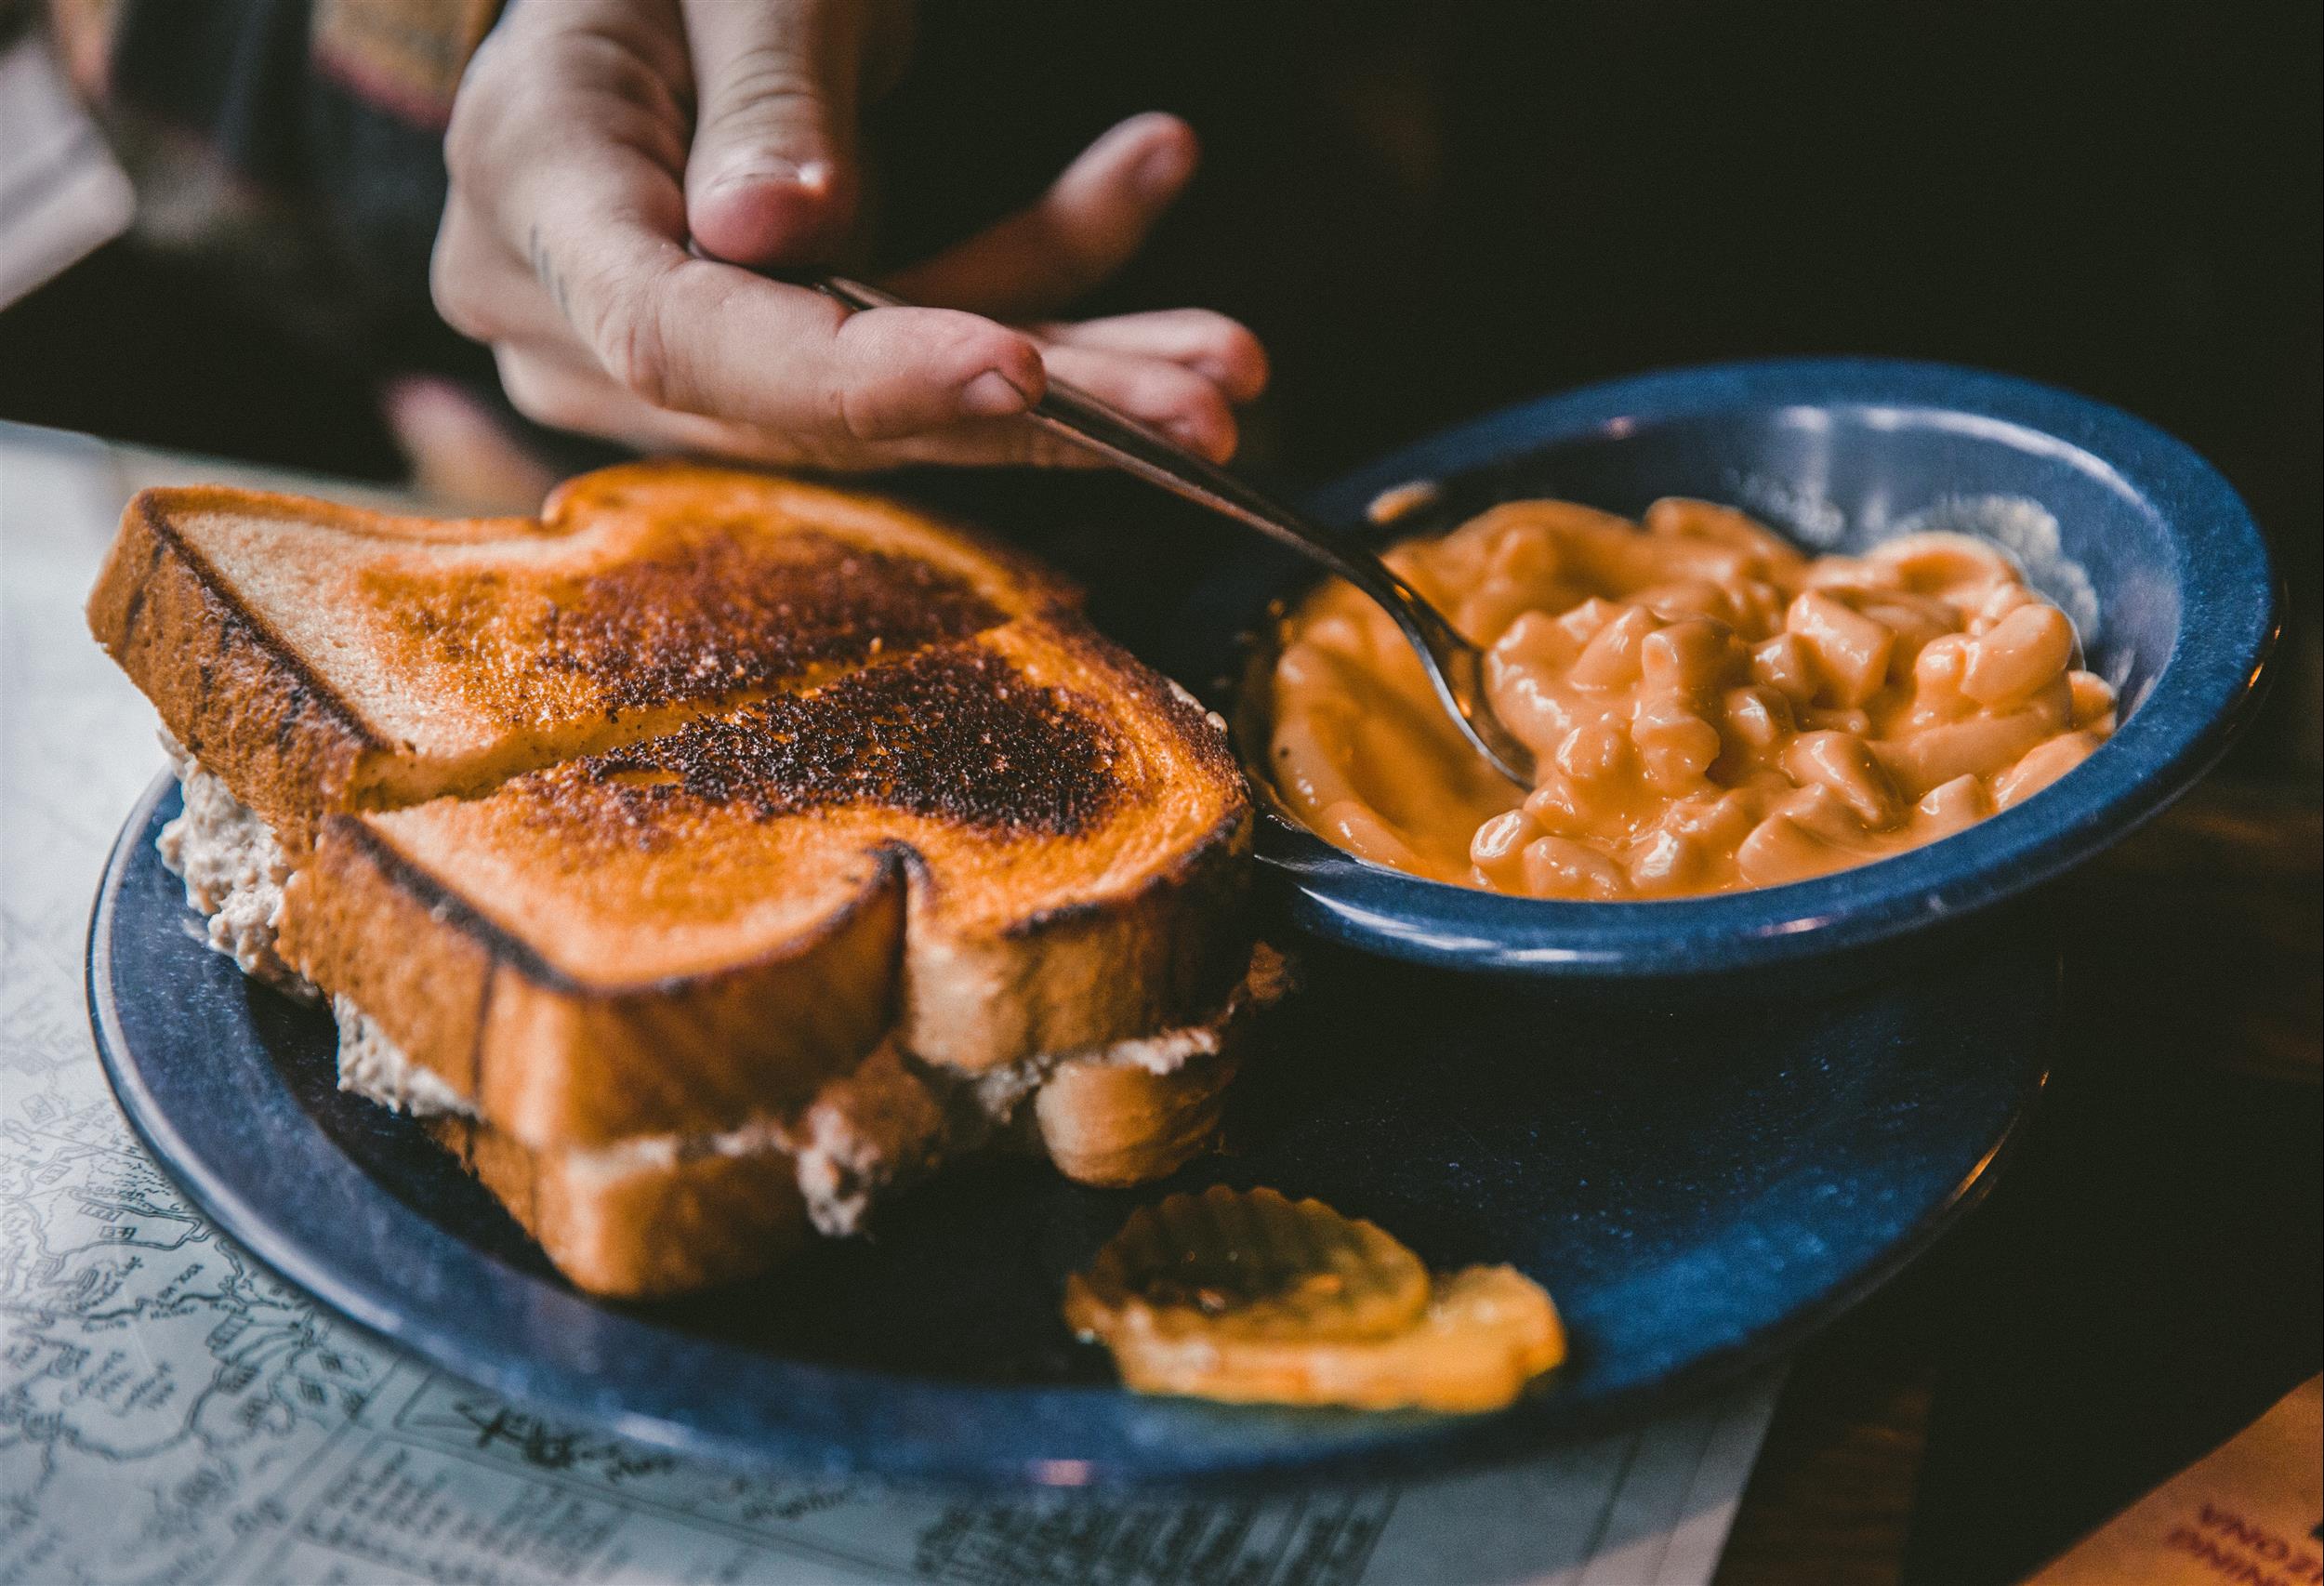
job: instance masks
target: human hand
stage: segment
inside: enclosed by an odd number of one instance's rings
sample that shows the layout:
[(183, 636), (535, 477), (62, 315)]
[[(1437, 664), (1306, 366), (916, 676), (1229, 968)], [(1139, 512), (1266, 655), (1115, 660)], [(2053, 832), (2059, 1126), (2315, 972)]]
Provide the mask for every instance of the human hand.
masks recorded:
[(1097, 139), (1032, 206), (890, 280), (894, 291), (922, 306), (850, 312), (814, 291), (768, 281), (738, 265), (803, 264), (831, 257), (855, 220), (857, 107), (901, 50), (904, 13), (889, 0), (518, 0), (463, 78), (445, 147), (452, 185), (431, 270), (437, 307), (455, 329), (491, 345), (509, 400), (535, 420), (640, 445), (842, 470), (915, 462), (1012, 463), (1086, 460), (1020, 417), (1054, 373), (1222, 461), (1236, 445), (1233, 405), (1257, 396), (1268, 374), (1262, 349), (1244, 327), (1208, 311), (1182, 310), (1072, 323), (1048, 319), (1125, 262), (1192, 175), (1197, 151), (1190, 128), (1163, 113), (1133, 117)]

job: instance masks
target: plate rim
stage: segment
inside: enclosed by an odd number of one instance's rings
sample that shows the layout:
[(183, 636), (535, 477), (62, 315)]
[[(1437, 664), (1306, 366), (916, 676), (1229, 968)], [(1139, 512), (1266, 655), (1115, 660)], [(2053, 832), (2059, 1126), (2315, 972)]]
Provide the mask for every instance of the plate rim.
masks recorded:
[[(674, 1453), (735, 1467), (830, 1475), (868, 1474), (907, 1485), (984, 1491), (1050, 1487), (1158, 1493), (1290, 1488), (1401, 1476), (1440, 1475), (1546, 1451), (1679, 1410), (1779, 1359), (1894, 1278), (1980, 1203), (2020, 1148), (2051, 1073), (2049, 1050), (2014, 1066), (2012, 1104), (1997, 1135), (1951, 1188), (1849, 1277), (1755, 1330), (1657, 1378), (1618, 1390), (1575, 1412), (1556, 1413), (1554, 1392), (1490, 1417), (1415, 1417), (1407, 1434), (1323, 1453), (1169, 1468), (980, 1457), (970, 1444), (921, 1446), (918, 1458), (893, 1460), (802, 1430), (740, 1436), (672, 1412), (619, 1404), (559, 1370), (510, 1359), (508, 1349), (478, 1341), (401, 1289), (374, 1262), (353, 1262), (346, 1243), (317, 1242), (297, 1228), (297, 1216), (251, 1203), (225, 1169), (194, 1149), (152, 1090), (123, 1026), (112, 963), (124, 887), (177, 780), (165, 767), (139, 798), (113, 841), (90, 912), (85, 984), (93, 1038), (105, 1076), (134, 1134), (164, 1172), (223, 1236), (284, 1281), (364, 1331), (460, 1380), (546, 1414), (585, 1422)], [(1114, 1385), (977, 1383), (753, 1354), (755, 1368), (811, 1374), (843, 1393), (907, 1391), (928, 1402), (945, 1400), (972, 1417), (1003, 1402), (1186, 1404), (1135, 1396)], [(356, 1174), (383, 1214), (412, 1226), (417, 1252), (482, 1266), (548, 1303), (584, 1306), (619, 1328), (670, 1332), (496, 1260), (389, 1194), (287, 1093), (323, 1167)], [(717, 1341), (678, 1334), (688, 1352), (728, 1349)]]

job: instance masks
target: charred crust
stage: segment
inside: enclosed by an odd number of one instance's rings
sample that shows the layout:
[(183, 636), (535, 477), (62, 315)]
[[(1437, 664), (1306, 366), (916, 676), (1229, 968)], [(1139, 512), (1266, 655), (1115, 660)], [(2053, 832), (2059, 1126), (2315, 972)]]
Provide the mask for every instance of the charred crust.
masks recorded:
[[(563, 531), (579, 487), (641, 485), (654, 488), (671, 479), (684, 487), (704, 480), (722, 480), (812, 491), (833, 499), (859, 503), (881, 498), (831, 484), (812, 482), (768, 469), (672, 458), (655, 458), (618, 464), (578, 477), (559, 487), (543, 504), (540, 523)], [(1019, 546), (981, 526), (906, 499), (880, 503), (903, 508), (914, 519), (969, 547), (1031, 596), (1023, 615), (1047, 617), (1077, 616), (1086, 598), (1079, 586)]]
[(896, 872), (907, 887), (917, 890), (924, 890), (933, 883), (935, 871), (915, 844), (901, 839), (888, 839), (878, 843), (874, 851), (895, 867)]
[(287, 705), (276, 725), (272, 741), (277, 752), (286, 756), (293, 751), (299, 733), (301, 707), (312, 703), (312, 696), (304, 690), (295, 686)]
[(483, 1095), (486, 1042), (485, 1038), (496, 992), (498, 973), (489, 971), (482, 976), (472, 1029), (469, 1061), (468, 1095)]
[(1228, 812), (1171, 864), (1145, 879), (1136, 890), (1127, 894), (1081, 901), (1031, 913), (1010, 922), (1001, 934), (1006, 940), (1021, 940), (1083, 922), (1108, 919), (1155, 896), (1189, 889), (1203, 879), (1205, 873), (1225, 867), (1240, 856), (1250, 823), (1248, 810), (1238, 809)]
[[(385, 743), (267, 622), (239, 598), (217, 570), (179, 531), (161, 507), (165, 492), (141, 491), (133, 503), (147, 532), (156, 543), (155, 564), (165, 545), (188, 569), (218, 620), (219, 650), (240, 642), (264, 653), (270, 664), (286, 673), (293, 686), (289, 717), (294, 723), (301, 708), (318, 709), (365, 750), (385, 748)], [(200, 674), (205, 696), (211, 686), (211, 663), (205, 659)]]
[(143, 615), (153, 577), (160, 565), (165, 548), (164, 541), (158, 535), (148, 534), (144, 568), (132, 586), (123, 609), (117, 648), (108, 645), (117, 654), (125, 654), (134, 643), (137, 631)]
[[(985, 631), (1009, 616), (961, 575), (921, 559), (859, 544), (813, 527), (792, 527), (769, 543), (737, 533), (735, 518), (702, 510), (673, 519), (639, 555), (613, 565), (561, 574), (537, 585), (514, 586), (499, 570), (411, 573), (375, 567), (363, 575), (363, 587), (399, 639), (450, 669), (473, 705), (511, 720), (530, 720), (544, 691), (561, 698), (573, 691), (610, 720), (626, 710), (733, 699), (869, 662), (886, 653), (906, 653)], [(503, 658), (512, 652), (529, 658), (512, 670)]]
[(1066, 689), (1037, 684), (998, 654), (972, 644), (949, 644), (844, 676), (806, 694), (775, 695), (724, 716), (696, 720), (667, 734), (536, 773), (530, 785), (544, 796), (534, 818), (584, 840), (651, 843), (668, 815), (685, 807), (736, 809), (761, 822), (836, 806), (872, 805), (931, 818), (985, 835), (1072, 837), (1104, 820), (1124, 796), (1116, 763), (1124, 749), (1095, 702)]
[(1201, 706), (1163, 675), (1080, 619), (1059, 624), (1055, 630), (1058, 641), (1085, 663), (1116, 675), (1124, 688), (1167, 725), (1201, 771), (1234, 787), (1230, 801), (1248, 802), (1242, 768), (1227, 734), (1214, 727)]
[(1245, 848), (1253, 817), (1244, 772), (1225, 734), (1212, 728), (1204, 712), (1159, 674), (1088, 625), (1076, 621), (1059, 627), (1058, 641), (1086, 664), (1110, 671), (1171, 734), (1176, 742), (1195, 761), (1199, 773), (1211, 778), (1223, 810), (1218, 820), (1168, 866), (1154, 873), (1129, 896), (1083, 901), (1031, 914), (1010, 924), (1003, 936), (1016, 940), (1097, 918), (1191, 885), (1205, 869), (1232, 863)]

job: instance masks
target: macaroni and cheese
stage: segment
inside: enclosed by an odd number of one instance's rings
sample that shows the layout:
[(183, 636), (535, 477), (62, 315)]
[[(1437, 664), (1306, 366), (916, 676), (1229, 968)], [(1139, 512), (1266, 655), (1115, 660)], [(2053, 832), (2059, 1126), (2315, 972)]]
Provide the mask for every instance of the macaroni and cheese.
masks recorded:
[(1701, 501), (1664, 498), (1639, 523), (1578, 505), (1542, 499), (1500, 505), (1441, 538), (1406, 541), (1386, 559), (1487, 654), (1487, 689), (1496, 713), (1538, 756), (1538, 784), (1528, 794), (1497, 775), (1447, 720), (1393, 621), (1338, 579), (1314, 590), (1287, 618), (1273, 677), (1271, 772), (1285, 800), (1314, 830), (1360, 857), (1434, 879), (1545, 898), (1634, 901), (1798, 881), (1935, 840), (2032, 795), (2089, 756), (2114, 729), (2116, 698), (2106, 681), (2079, 667), (2075, 628), (1991, 545), (1961, 535), (1913, 534), (1855, 556), (1806, 556), (1741, 512)]

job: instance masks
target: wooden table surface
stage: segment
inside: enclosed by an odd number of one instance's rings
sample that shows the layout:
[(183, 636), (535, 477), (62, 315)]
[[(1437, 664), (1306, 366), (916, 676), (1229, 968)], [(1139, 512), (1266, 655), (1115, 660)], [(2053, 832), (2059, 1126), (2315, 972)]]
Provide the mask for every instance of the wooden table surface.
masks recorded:
[(2057, 1069), (2026, 1151), (1985, 1206), (1934, 1253), (1799, 1355), (1716, 1577), (1719, 1586), (1957, 1586), (2015, 1580), (2244, 1425), (2318, 1367), (2318, 1010), (2324, 999), (2318, 864), (2324, 842), (2314, 783), (2256, 784), (2218, 778), (2060, 891), (2067, 1013)]

